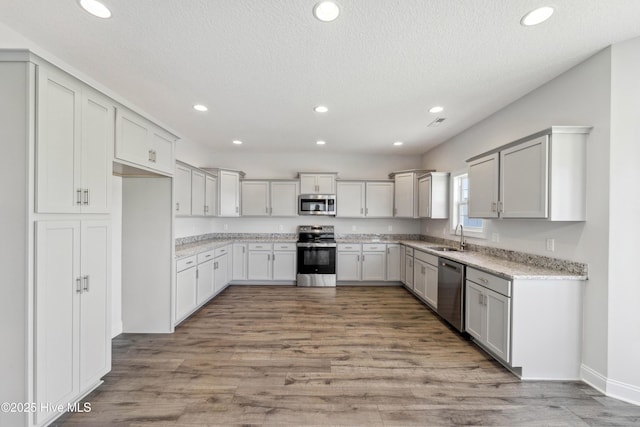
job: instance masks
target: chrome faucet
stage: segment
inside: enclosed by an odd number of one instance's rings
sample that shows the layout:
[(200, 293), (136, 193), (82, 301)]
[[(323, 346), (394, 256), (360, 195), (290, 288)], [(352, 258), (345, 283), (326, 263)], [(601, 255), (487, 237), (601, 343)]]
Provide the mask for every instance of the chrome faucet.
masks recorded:
[(458, 224), (456, 227), (454, 234), (455, 235), (457, 235), (457, 231), (459, 226), (461, 231), (460, 239), (459, 250), (463, 252), (466, 246), (466, 242), (464, 239), (464, 229), (462, 224)]

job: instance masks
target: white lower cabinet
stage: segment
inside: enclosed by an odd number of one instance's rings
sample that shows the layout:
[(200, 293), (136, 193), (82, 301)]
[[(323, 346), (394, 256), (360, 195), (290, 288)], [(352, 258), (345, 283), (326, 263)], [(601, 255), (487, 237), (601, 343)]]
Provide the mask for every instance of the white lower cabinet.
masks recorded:
[(232, 280), (247, 280), (248, 274), (248, 260), (247, 243), (233, 243), (232, 270)]
[(340, 243), (337, 248), (336, 272), (338, 281), (383, 281), (387, 280), (387, 245), (382, 243), (370, 244), (352, 244)]
[(229, 245), (215, 250), (215, 255), (213, 268), (214, 270), (214, 293), (218, 293), (224, 289), (230, 281), (229, 276), (228, 266), (229, 264), (228, 259), (231, 255), (232, 247)]
[[(99, 384), (100, 378), (111, 369), (110, 314), (110, 285), (111, 227), (109, 221), (92, 220), (88, 221), (37, 221), (36, 232), (35, 345), (35, 391), (34, 402), (48, 402), (51, 408), (73, 402)], [(59, 416), (59, 412), (49, 412), (41, 405), (35, 415), (35, 423), (44, 424), (49, 419)]]
[(197, 268), (197, 256), (191, 256), (177, 261), (176, 272), (177, 270), (175, 309), (175, 324), (179, 323), (183, 319), (197, 307), (197, 281), (198, 277)]
[(362, 244), (362, 281), (382, 281), (386, 280), (386, 244)]
[(204, 252), (197, 255), (197, 265), (196, 276), (197, 280), (196, 293), (196, 306), (202, 304), (210, 298), (215, 293), (214, 284), (214, 253), (213, 249), (208, 251)]
[(414, 289), (414, 293), (426, 302), (432, 308), (437, 309), (438, 289), (438, 258), (434, 256), (421, 251), (414, 250), (414, 275), (413, 279)]
[(254, 280), (265, 281), (276, 280), (282, 280), (291, 281), (296, 280), (297, 262), (296, 243), (248, 243), (248, 269), (247, 280)]
[(338, 244), (336, 260), (336, 265), (337, 281), (360, 281), (362, 277), (361, 272), (361, 244)]
[(411, 248), (406, 248), (404, 264), (405, 264), (405, 274), (404, 283), (407, 288), (413, 291), (414, 287), (414, 250)]
[(397, 244), (387, 244), (386, 249), (386, 281), (401, 281), (401, 267), (400, 263), (401, 255), (401, 245)]
[(466, 330), (478, 343), (495, 357), (506, 363), (510, 363), (511, 313), (511, 282), (496, 276), (491, 275), (472, 268), (467, 268), (465, 312)]

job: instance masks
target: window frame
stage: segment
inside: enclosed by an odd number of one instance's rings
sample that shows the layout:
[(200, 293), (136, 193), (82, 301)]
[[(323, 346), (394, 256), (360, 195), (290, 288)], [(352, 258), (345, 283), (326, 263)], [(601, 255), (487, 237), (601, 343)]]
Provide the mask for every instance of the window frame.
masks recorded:
[[(456, 228), (459, 223), (458, 221), (459, 215), (460, 180), (468, 176), (468, 169), (451, 172), (450, 183), (451, 192), (450, 190), (450, 212), (451, 212), (449, 224), (449, 234), (452, 236), (456, 235)], [(478, 218), (482, 223), (482, 227), (464, 227), (464, 231), (465, 237), (470, 237), (482, 239), (486, 239), (487, 231), (487, 219)]]

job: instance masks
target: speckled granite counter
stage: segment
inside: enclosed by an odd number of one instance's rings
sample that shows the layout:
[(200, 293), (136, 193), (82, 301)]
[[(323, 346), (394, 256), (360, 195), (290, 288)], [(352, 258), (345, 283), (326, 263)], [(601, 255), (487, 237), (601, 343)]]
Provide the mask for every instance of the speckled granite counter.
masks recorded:
[(462, 263), (468, 266), (481, 269), (487, 272), (492, 273), (510, 280), (516, 279), (541, 280), (587, 280), (587, 275), (583, 273), (578, 273), (531, 264), (512, 261), (474, 251), (454, 252), (450, 252), (436, 251), (431, 248), (443, 245), (421, 241), (400, 241), (404, 245), (441, 257)]
[(235, 243), (295, 243), (297, 238), (290, 239), (284, 238), (243, 238), (241, 239), (214, 239), (202, 240), (186, 244), (176, 245), (175, 252), (175, 258), (179, 259), (195, 255), (199, 253)]

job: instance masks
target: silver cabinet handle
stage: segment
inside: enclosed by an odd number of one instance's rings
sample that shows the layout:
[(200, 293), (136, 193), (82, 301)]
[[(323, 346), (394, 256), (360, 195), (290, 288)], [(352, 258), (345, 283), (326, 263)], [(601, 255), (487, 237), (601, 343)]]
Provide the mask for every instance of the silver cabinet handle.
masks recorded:
[(89, 275), (87, 275), (83, 277), (84, 286), (83, 287), (83, 291), (88, 292), (89, 290), (89, 283), (90, 285)]
[(204, 207), (204, 212), (207, 213), (208, 213), (209, 209), (209, 207), (210, 206), (206, 205)]
[(368, 208), (365, 208), (365, 215), (368, 215)]
[(76, 191), (76, 203), (77, 205), (81, 205), (82, 203), (82, 189), (78, 188)]
[(272, 257), (272, 261), (275, 261), (275, 254), (273, 254)]
[(179, 211), (180, 209), (180, 205), (178, 201), (176, 204), (176, 211)]
[(77, 293), (81, 293), (82, 292), (82, 288), (81, 281), (82, 281), (81, 277), (77, 277), (76, 280), (76, 291)]
[(363, 212), (363, 208), (361, 208), (360, 211), (361, 214), (365, 213)]
[(481, 277), (477, 279), (479, 280), (477, 281), (479, 281), (485, 284), (488, 284), (489, 280), (488, 282), (488, 279)]
[(186, 262), (186, 265), (193, 264), (193, 261), (188, 261), (190, 262)]
[(267, 213), (269, 213), (269, 208), (267, 207), (265, 207), (265, 213), (269, 214)]
[(364, 263), (365, 259), (365, 255), (362, 255), (362, 260)]
[(496, 202), (492, 202), (491, 207), (491, 212), (496, 212), (497, 210), (497, 204)]
[(479, 303), (480, 305), (484, 305), (483, 294), (480, 293), (479, 296)]
[(196, 269), (196, 279), (200, 278), (199, 277), (199, 269)]
[(84, 197), (83, 204), (85, 205), (89, 205), (89, 189), (84, 189), (83, 192)]
[(498, 212), (504, 212), (503, 203), (504, 202), (500, 201), (498, 203)]
[(239, 208), (237, 205), (235, 208), (235, 212), (238, 213), (239, 212)]
[(360, 255), (357, 255), (357, 260), (359, 263), (360, 259)]
[(242, 252), (244, 255), (246, 247), (244, 246), (242, 246)]

